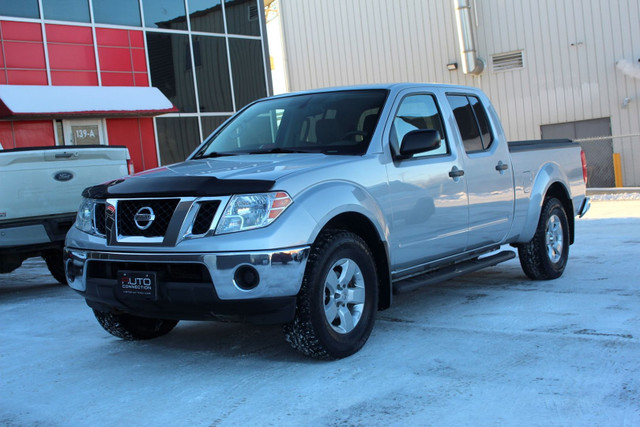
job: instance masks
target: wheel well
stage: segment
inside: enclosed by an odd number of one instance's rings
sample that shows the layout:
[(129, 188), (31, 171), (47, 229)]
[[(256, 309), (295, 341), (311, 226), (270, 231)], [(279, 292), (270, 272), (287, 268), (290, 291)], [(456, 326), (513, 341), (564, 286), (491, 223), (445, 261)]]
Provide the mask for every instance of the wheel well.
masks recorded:
[(349, 231), (356, 234), (363, 239), (373, 254), (374, 260), (377, 269), (379, 284), (378, 309), (383, 310), (389, 307), (391, 303), (391, 285), (389, 265), (386, 246), (380, 239), (376, 228), (370, 220), (365, 216), (361, 214), (353, 212), (341, 214), (335, 217), (325, 225), (323, 229), (337, 229)]
[(547, 191), (545, 196), (545, 200), (553, 197), (558, 199), (562, 204), (567, 214), (569, 224), (570, 238), (570, 244), (574, 243), (575, 218), (574, 214), (573, 205), (568, 193), (565, 187), (559, 182), (553, 183)]

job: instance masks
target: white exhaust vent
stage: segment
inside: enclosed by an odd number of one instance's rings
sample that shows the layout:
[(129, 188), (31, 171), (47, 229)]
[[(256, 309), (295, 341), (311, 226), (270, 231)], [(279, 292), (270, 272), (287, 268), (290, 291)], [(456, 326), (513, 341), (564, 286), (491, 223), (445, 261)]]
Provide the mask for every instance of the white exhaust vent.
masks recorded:
[(507, 71), (507, 70), (520, 69), (524, 68), (523, 51), (514, 51), (516, 52), (511, 52), (492, 55), (492, 67), (494, 72)]

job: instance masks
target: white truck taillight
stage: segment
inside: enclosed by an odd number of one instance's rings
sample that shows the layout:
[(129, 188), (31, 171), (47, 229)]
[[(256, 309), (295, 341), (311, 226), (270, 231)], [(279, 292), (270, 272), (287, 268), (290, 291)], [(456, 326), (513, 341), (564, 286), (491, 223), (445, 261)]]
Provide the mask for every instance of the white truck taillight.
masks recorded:
[(131, 159), (127, 159), (127, 163), (128, 171), (129, 175), (133, 175), (135, 173), (135, 169), (133, 161)]
[(586, 186), (588, 178), (587, 171), (587, 167), (586, 156), (583, 150), (581, 150), (581, 159), (582, 165), (583, 179)]

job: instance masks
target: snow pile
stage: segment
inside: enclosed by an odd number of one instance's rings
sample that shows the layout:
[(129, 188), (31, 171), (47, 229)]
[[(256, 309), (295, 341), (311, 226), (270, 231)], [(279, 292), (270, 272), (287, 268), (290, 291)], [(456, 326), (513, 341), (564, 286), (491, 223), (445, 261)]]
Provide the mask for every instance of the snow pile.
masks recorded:
[(592, 201), (619, 201), (636, 200), (640, 200), (640, 192), (625, 192), (623, 193), (598, 194), (596, 194), (589, 196)]

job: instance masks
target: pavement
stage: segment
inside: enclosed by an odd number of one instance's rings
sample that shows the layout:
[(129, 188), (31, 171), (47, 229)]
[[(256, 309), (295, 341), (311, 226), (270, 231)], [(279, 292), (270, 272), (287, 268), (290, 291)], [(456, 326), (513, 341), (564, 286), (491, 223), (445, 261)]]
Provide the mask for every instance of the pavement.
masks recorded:
[(284, 340), (279, 327), (207, 322), (182, 322), (168, 335), (151, 341), (128, 342), (112, 337), (99, 326), (83, 299), (70, 288), (55, 283), (41, 260), (31, 260), (13, 273), (0, 276), (0, 426), (26, 425), (67, 426), (105, 425), (176, 426), (291, 425), (640, 425), (640, 200), (595, 201), (586, 217), (577, 221), (577, 232), (567, 269), (559, 280), (532, 282), (522, 274), (518, 260), (396, 297), (392, 308), (380, 313), (369, 341), (358, 354), (339, 361), (323, 362), (307, 359), (294, 352)]

